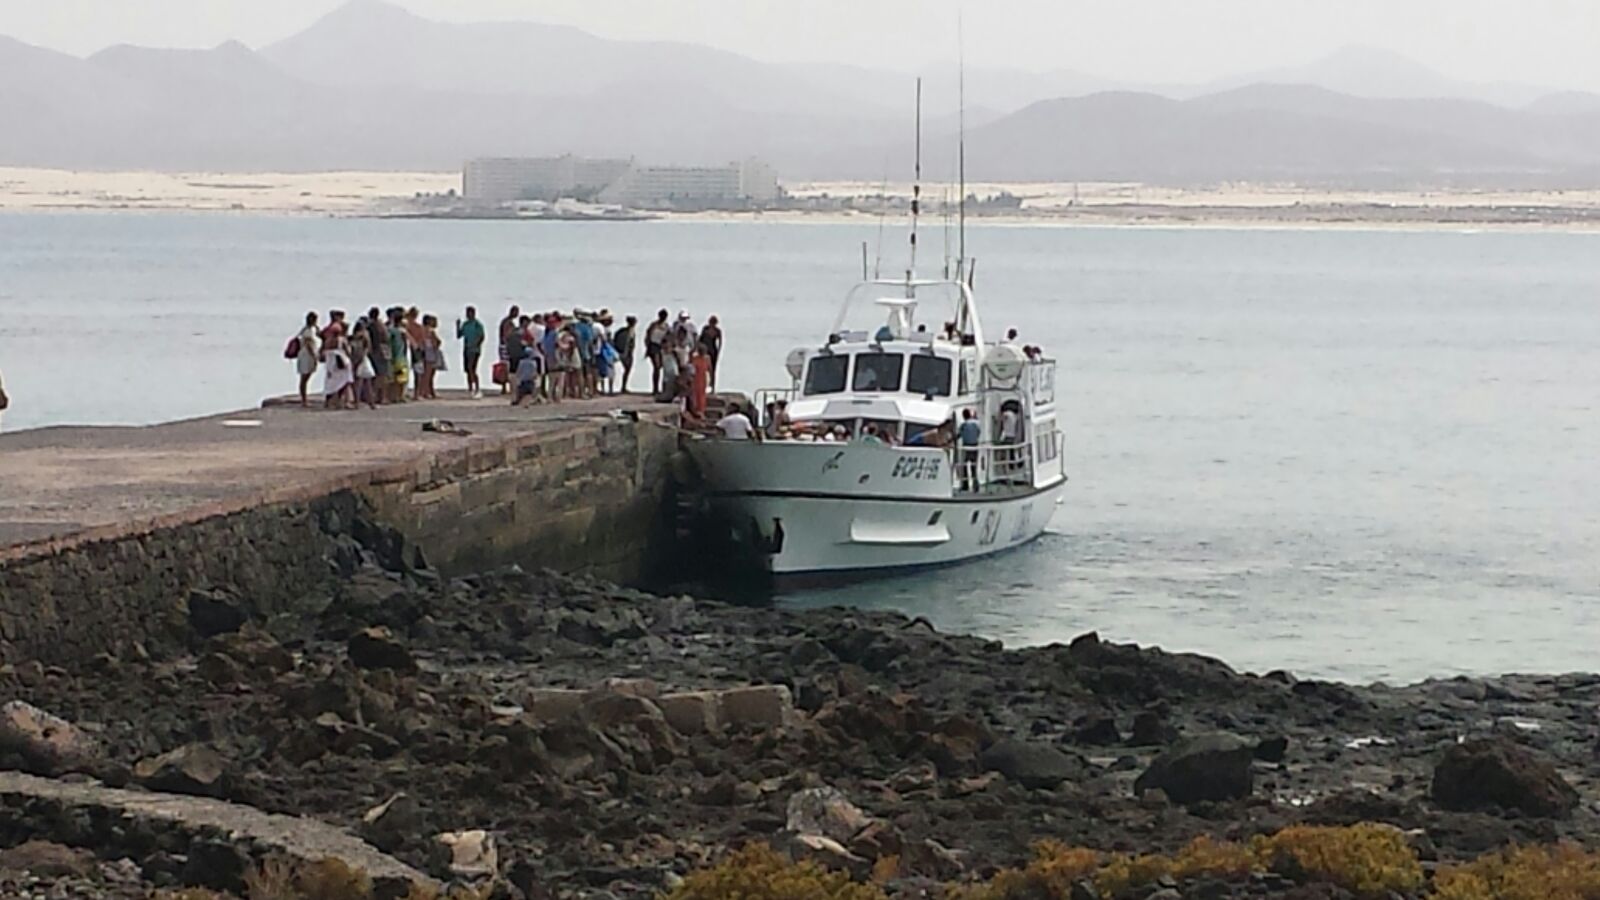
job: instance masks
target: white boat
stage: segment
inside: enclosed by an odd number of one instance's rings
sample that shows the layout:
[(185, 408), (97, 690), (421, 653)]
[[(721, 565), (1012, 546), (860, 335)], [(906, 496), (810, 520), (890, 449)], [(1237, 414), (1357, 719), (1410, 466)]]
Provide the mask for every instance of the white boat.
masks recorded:
[[(909, 259), (903, 279), (869, 279), (864, 245), (862, 282), (848, 293), (824, 344), (791, 352), (786, 361), (791, 383), (787, 388), (757, 392), (753, 415), (765, 440), (698, 439), (688, 445), (702, 477), (713, 535), (709, 546), (730, 548), (726, 566), (753, 565), (760, 573), (778, 576), (829, 575), (952, 564), (1012, 549), (1040, 537), (1061, 502), (1066, 480), (1055, 402), (1056, 363), (1012, 342), (987, 342), (974, 295), (973, 266), (965, 252), (965, 143), (962, 131), (960, 252), (944, 266), (953, 277), (920, 281), (916, 275), (918, 218), (921, 198), (921, 80), (917, 84), (917, 160), (911, 207)], [(884, 318), (870, 331), (847, 331), (856, 308), (869, 296)], [(949, 315), (931, 328), (918, 322), (918, 308), (938, 302)], [(779, 428), (769, 408), (781, 402), (787, 406)]]
[[(757, 392), (755, 418), (768, 433), (764, 440), (699, 439), (688, 445), (701, 474), (712, 519), (743, 557), (767, 574), (787, 576), (903, 569), (953, 563), (1004, 551), (1032, 541), (1044, 531), (1059, 504), (1066, 481), (1055, 402), (1056, 364), (1011, 342), (986, 342), (969, 278), (919, 282), (909, 275), (903, 280), (865, 280), (849, 293), (826, 343), (789, 354), (790, 387)], [(917, 324), (917, 311), (932, 293), (951, 299), (950, 332)], [(886, 321), (873, 332), (845, 330), (846, 320), (870, 290)], [(765, 410), (783, 400), (791, 427), (779, 438)], [(969, 415), (978, 423), (978, 442), (965, 444), (956, 436)]]

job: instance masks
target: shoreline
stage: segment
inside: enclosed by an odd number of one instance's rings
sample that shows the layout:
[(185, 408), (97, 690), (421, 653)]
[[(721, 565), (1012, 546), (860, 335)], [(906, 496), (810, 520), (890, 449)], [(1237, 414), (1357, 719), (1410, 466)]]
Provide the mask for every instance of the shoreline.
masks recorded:
[[(1186, 188), (1133, 184), (993, 184), (971, 184), (970, 191), (981, 198), (1011, 194), (1018, 209), (970, 211), (968, 220), (976, 227), (1177, 228), (1264, 230), (1354, 230), (1600, 232), (1600, 190), (1520, 191), (1480, 189), (1347, 190), (1288, 184), (1244, 184)], [(433, 214), (424, 198), (459, 189), (457, 173), (371, 172), (247, 173), (84, 172), (0, 167), (0, 214), (226, 214), (260, 216), (425, 220), (502, 221), (492, 217), (461, 217)], [(792, 202), (819, 208), (742, 212), (650, 212), (664, 222), (863, 224), (903, 220), (910, 186), (839, 182), (790, 184)], [(925, 224), (931, 229), (940, 226), (938, 214), (929, 214)], [(938, 196), (939, 184), (925, 185), (925, 196)], [(846, 201), (860, 209), (837, 208)]]
[[(1600, 234), (1600, 218), (1576, 220), (1470, 219), (1440, 217), (1431, 209), (1416, 218), (1357, 218), (1344, 215), (1291, 219), (1233, 214), (1258, 211), (1252, 207), (1231, 209), (1214, 216), (1194, 216), (1190, 207), (1166, 207), (1127, 216), (1098, 214), (970, 217), (968, 226), (981, 229), (1059, 229), (1157, 231), (1204, 230), (1211, 231), (1272, 232), (1330, 231), (1465, 234), (1489, 233)], [(564, 224), (584, 224), (625, 226), (698, 224), (753, 225), (771, 224), (832, 226), (855, 225), (877, 227), (878, 215), (783, 211), (694, 213), (658, 212), (637, 220), (606, 220), (598, 217), (504, 218), (273, 209), (225, 209), (208, 207), (143, 205), (122, 207), (76, 206), (10, 208), (0, 205), (0, 215), (34, 215), (133, 216), (166, 215), (220, 216), (272, 219), (338, 219), (359, 221), (485, 223), (534, 226)]]

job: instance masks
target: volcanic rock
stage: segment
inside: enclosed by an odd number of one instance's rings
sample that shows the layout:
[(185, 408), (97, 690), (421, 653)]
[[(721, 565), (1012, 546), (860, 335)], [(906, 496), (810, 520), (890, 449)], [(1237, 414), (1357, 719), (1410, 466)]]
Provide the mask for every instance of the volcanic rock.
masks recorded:
[(987, 770), (996, 771), (1029, 789), (1051, 789), (1081, 773), (1081, 768), (1075, 759), (1058, 749), (1041, 743), (1007, 739), (997, 743), (981, 754), (980, 762)]
[(793, 834), (821, 836), (842, 844), (849, 841), (873, 821), (870, 817), (848, 800), (842, 792), (832, 787), (821, 787), (800, 791), (791, 796), (787, 804), (786, 829)]
[(453, 875), (474, 879), (489, 879), (497, 876), (499, 864), (497, 846), (493, 835), (484, 830), (471, 830), (444, 833), (437, 836), (435, 840), (449, 852), (448, 868)]
[(88, 851), (45, 841), (31, 840), (0, 852), (0, 871), (28, 872), (36, 876), (56, 878), (84, 877), (93, 873), (96, 868), (95, 855)]
[(1114, 717), (1102, 715), (1092, 715), (1079, 722), (1071, 737), (1075, 743), (1096, 746), (1108, 746), (1120, 743), (1123, 739)]
[(362, 818), (361, 835), (382, 851), (393, 853), (418, 833), (422, 825), (422, 814), (420, 806), (414, 798), (402, 792), (393, 795), (383, 803), (369, 810)]
[(1490, 737), (1470, 740), (1451, 746), (1434, 769), (1431, 797), (1443, 808), (1460, 811), (1494, 808), (1517, 810), (1532, 816), (1558, 818), (1568, 816), (1579, 804), (1579, 796), (1549, 761), (1502, 737)]
[(417, 665), (410, 651), (384, 626), (374, 626), (355, 632), (348, 640), (347, 647), (350, 660), (358, 668), (371, 670), (386, 669), (409, 673), (416, 671)]
[(1288, 737), (1280, 736), (1268, 738), (1257, 743), (1252, 755), (1257, 759), (1269, 763), (1281, 763), (1287, 755), (1289, 742)]
[(73, 772), (82, 772), (92, 770), (100, 761), (100, 748), (91, 737), (72, 723), (20, 700), (13, 700), (0, 709), (0, 753), (11, 753), (20, 757), (26, 770), (38, 774), (52, 776)]
[(1154, 710), (1143, 710), (1136, 714), (1133, 720), (1129, 743), (1133, 746), (1159, 746), (1169, 744), (1178, 738), (1178, 731), (1168, 723), (1164, 715)]
[(153, 790), (201, 796), (222, 797), (227, 795), (226, 784), (229, 773), (226, 760), (212, 748), (204, 744), (191, 743), (161, 755), (140, 761), (134, 768), (134, 777), (144, 786)]
[(248, 616), (237, 599), (222, 591), (190, 590), (187, 600), (187, 616), (190, 627), (203, 638), (210, 638), (237, 631), (248, 621)]
[(1199, 802), (1241, 799), (1250, 795), (1253, 785), (1251, 765), (1254, 747), (1233, 735), (1215, 734), (1185, 739), (1157, 757), (1135, 783), (1135, 793), (1142, 794), (1149, 789), (1161, 789), (1173, 802), (1186, 805)]

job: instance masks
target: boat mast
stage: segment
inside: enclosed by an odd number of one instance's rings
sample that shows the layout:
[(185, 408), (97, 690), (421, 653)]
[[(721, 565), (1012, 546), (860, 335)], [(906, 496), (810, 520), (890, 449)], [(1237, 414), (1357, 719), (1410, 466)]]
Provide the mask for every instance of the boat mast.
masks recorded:
[(964, 33), (962, 17), (958, 11), (958, 179), (959, 185), (957, 278), (961, 278), (966, 266), (965, 237), (966, 206), (965, 151), (965, 83), (964, 58)]
[(913, 282), (915, 277), (917, 250), (917, 232), (920, 209), (922, 166), (922, 78), (916, 80), (915, 151), (914, 178), (911, 205), (910, 252), (906, 280), (907, 298), (914, 296)]

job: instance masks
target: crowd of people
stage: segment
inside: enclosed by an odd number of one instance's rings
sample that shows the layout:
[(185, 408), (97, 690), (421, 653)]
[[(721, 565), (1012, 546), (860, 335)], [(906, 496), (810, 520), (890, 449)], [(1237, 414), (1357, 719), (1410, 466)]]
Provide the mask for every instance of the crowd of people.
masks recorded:
[[(681, 402), (692, 419), (704, 419), (709, 393), (714, 392), (724, 337), (716, 315), (699, 326), (685, 309), (674, 318), (664, 308), (642, 331), (636, 316), (627, 316), (620, 328), (609, 309), (526, 313), (513, 305), (495, 331), (496, 359), (489, 375), (501, 394), (517, 406), (627, 394), (639, 347), (652, 368), (650, 394), (662, 402)], [(351, 409), (437, 398), (437, 374), (449, 370), (438, 318), (413, 308), (394, 307), (384, 312), (375, 307), (352, 323), (342, 309), (329, 312), (325, 325), (317, 312), (307, 312), (303, 326), (285, 348), (284, 357), (295, 362), (299, 378), (298, 396), (302, 406), (312, 406), (311, 383), (320, 370), (323, 380), (323, 407)], [(470, 305), (454, 327), (470, 397), (483, 397), (482, 363), (491, 332)]]

